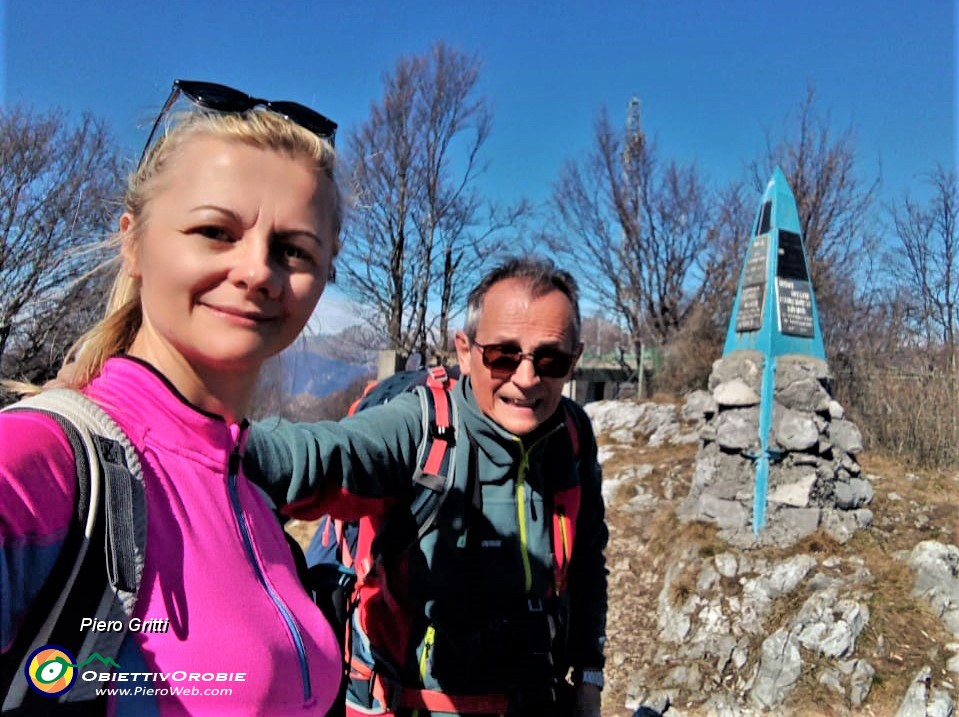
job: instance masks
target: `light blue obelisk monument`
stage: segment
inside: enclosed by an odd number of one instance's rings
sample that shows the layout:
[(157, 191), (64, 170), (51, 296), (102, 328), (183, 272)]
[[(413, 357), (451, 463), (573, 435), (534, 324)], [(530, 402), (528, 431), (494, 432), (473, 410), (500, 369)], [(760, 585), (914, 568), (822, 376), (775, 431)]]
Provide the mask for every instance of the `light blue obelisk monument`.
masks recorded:
[(760, 399), (759, 429), (760, 449), (756, 464), (753, 511), (753, 530), (756, 535), (765, 524), (766, 499), (770, 456), (770, 433), (777, 357), (788, 354), (808, 355), (825, 361), (825, 353), (795, 199), (782, 171), (777, 166), (766, 186), (754, 224), (744, 267), (741, 275), (723, 352), (723, 357), (740, 350), (759, 351), (764, 357)]

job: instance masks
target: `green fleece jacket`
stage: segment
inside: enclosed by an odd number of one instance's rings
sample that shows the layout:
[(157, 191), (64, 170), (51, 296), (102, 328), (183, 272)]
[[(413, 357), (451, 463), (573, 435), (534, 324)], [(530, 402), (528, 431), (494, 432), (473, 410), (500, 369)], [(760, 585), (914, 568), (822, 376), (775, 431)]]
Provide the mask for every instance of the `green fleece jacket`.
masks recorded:
[[(569, 601), (564, 664), (573, 668), (602, 669), (607, 605), (607, 573), (603, 551), (608, 540), (596, 444), (588, 417), (576, 403), (566, 398), (554, 416), (532, 434), (521, 438), (502, 429), (478, 409), (467, 377), (451, 390), (459, 413), (454, 435), (457, 444), (454, 486), (433, 529), (421, 540), (390, 585), (405, 613), (392, 618), (414, 622), (408, 645), (396, 644), (393, 625), (378, 636), (374, 618), (366, 621), (371, 645), (402, 663), (415, 663), (420, 633), (430, 625), (461, 649), (470, 633), (482, 634), (488, 625), (537, 600), (547, 600), (556, 594), (557, 564), (563, 569), (560, 593)], [(395, 513), (394, 506), (408, 505), (411, 482), (424, 429), (421, 405), (417, 394), (408, 393), (339, 422), (295, 423), (274, 419), (257, 422), (251, 430), (244, 460), (245, 473), (293, 518), (314, 519), (325, 513), (347, 520)], [(438, 675), (438, 687), (447, 691), (477, 692), (476, 681), (489, 681), (464, 667), (469, 655), (458, 654), (458, 675)], [(574, 432), (564, 425), (573, 417)], [(395, 644), (377, 646), (378, 639)], [(474, 643), (466, 651), (480, 652)]]

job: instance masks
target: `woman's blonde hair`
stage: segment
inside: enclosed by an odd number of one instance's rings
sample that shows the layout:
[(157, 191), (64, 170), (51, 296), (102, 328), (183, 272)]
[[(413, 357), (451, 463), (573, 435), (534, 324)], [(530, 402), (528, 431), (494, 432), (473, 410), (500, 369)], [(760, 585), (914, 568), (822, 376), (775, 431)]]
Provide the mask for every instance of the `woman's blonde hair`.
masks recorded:
[[(340, 247), (339, 238), (343, 217), (343, 196), (334, 174), (335, 154), (330, 144), (312, 132), (270, 111), (256, 110), (233, 114), (194, 110), (179, 117), (175, 125), (152, 146), (138, 167), (129, 177), (122, 209), (134, 217), (134, 227), (141, 226), (148, 210), (149, 203), (161, 182), (171, 161), (186, 142), (197, 136), (208, 136), (237, 141), (255, 147), (311, 159), (317, 173), (328, 178), (333, 189), (332, 226), (334, 241), (332, 257), (336, 256)], [(108, 300), (104, 318), (79, 338), (66, 354), (61, 380), (74, 388), (82, 388), (98, 375), (108, 357), (128, 350), (141, 326), (140, 280), (129, 275), (121, 265), (117, 271)], [(114, 238), (119, 251), (120, 242), (118, 233)]]

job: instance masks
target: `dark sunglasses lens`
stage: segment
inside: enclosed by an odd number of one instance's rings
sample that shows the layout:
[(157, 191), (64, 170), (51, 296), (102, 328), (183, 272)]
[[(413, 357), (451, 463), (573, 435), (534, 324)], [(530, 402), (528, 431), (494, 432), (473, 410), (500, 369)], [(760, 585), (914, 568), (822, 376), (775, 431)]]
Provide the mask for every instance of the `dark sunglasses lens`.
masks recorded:
[[(481, 349), (485, 366), (495, 372), (507, 374), (511, 374), (516, 371), (523, 359), (523, 355), (519, 347), (508, 345), (491, 345)], [(547, 378), (561, 378), (567, 374), (572, 364), (573, 355), (558, 351), (547, 350), (535, 354), (533, 360), (534, 370), (539, 376)]]
[(270, 109), (280, 114), (284, 115), (292, 121), (317, 134), (324, 137), (333, 137), (338, 124), (323, 115), (299, 103), (283, 101), (269, 103)]
[(495, 345), (497, 346), (488, 346), (482, 349), (481, 348), (484, 365), (494, 371), (503, 372), (514, 372), (519, 365), (522, 359), (521, 353), (518, 347)]
[(224, 112), (244, 112), (253, 106), (252, 99), (249, 95), (229, 87), (215, 83), (192, 81), (179, 81), (178, 86), (185, 95), (199, 106)]
[(545, 352), (534, 355), (534, 367), (537, 374), (543, 377), (552, 378), (559, 378), (565, 376), (569, 370), (572, 362), (572, 355), (559, 352)]

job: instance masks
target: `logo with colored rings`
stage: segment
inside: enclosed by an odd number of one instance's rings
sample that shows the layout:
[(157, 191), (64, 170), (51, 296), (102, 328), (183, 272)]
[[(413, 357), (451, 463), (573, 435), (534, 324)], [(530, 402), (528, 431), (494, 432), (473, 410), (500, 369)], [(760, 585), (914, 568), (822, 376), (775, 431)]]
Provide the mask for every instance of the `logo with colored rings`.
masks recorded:
[(25, 666), (25, 675), (28, 683), (34, 691), (47, 697), (57, 697), (72, 688), (78, 676), (78, 672), (74, 657), (63, 648), (53, 645), (45, 645), (32, 653)]

